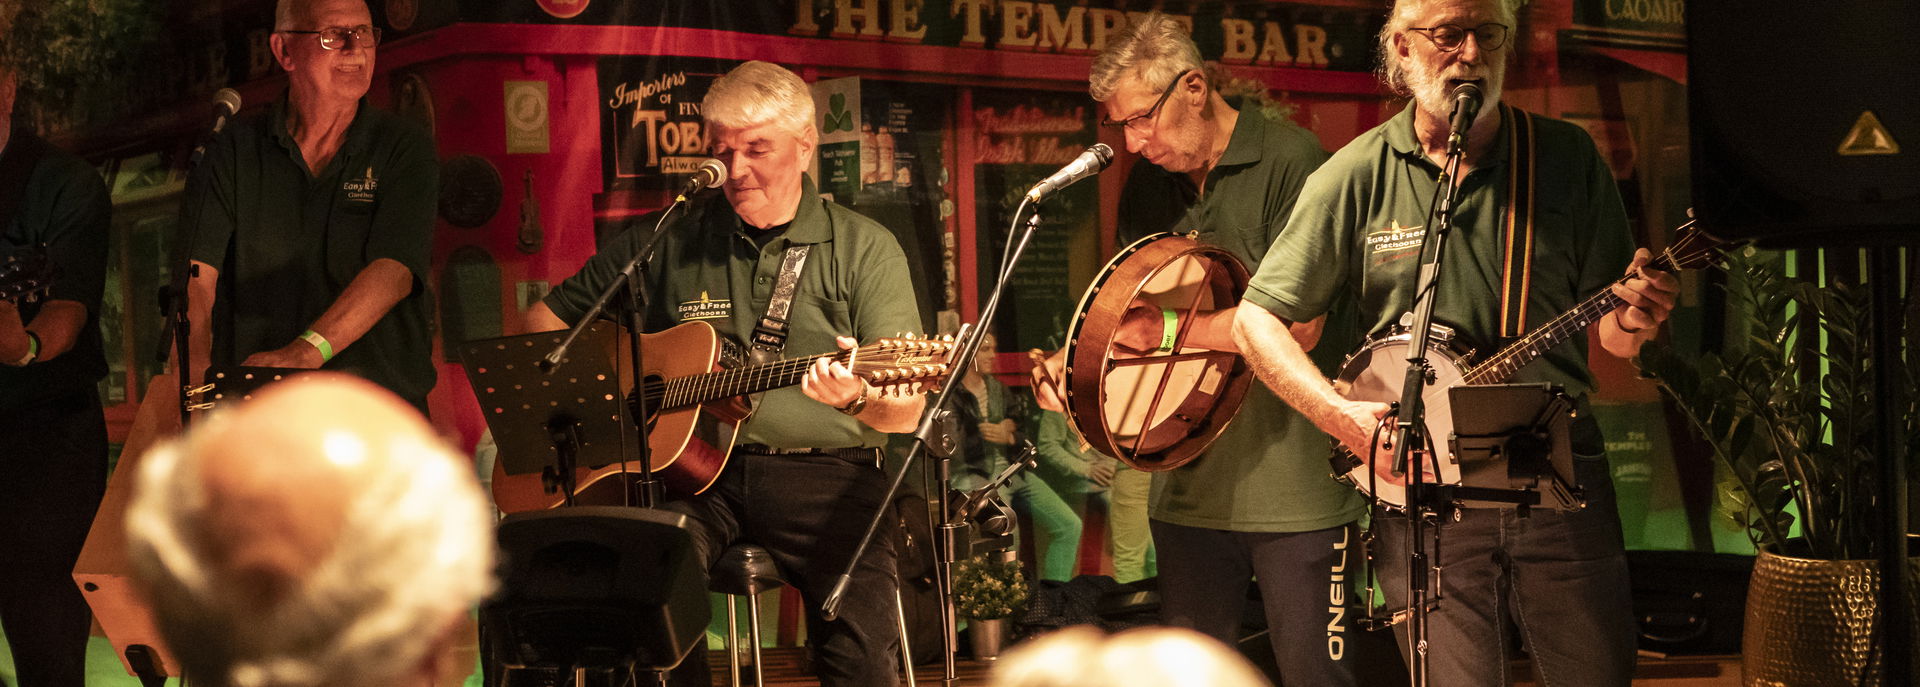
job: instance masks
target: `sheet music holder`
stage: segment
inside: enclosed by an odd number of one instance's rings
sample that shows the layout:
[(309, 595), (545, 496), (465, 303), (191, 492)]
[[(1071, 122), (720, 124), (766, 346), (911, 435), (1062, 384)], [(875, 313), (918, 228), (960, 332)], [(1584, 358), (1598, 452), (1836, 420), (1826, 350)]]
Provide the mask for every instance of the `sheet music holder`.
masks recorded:
[[(1545, 383), (1454, 386), (1448, 390), (1455, 432), (1450, 438), (1453, 454), (1460, 461), (1461, 487), (1456, 492), (1464, 506), (1537, 506), (1561, 510), (1580, 510), (1585, 504), (1583, 493), (1575, 482), (1570, 432), (1575, 407), (1559, 386)], [(1535, 494), (1532, 498), (1512, 499), (1513, 491)]]
[(573, 493), (574, 468), (597, 468), (623, 460), (623, 395), (610, 354), (616, 342), (614, 325), (602, 322), (594, 324), (582, 335), (587, 344), (573, 347), (568, 353), (564, 372), (546, 375), (536, 363), (568, 334), (565, 330), (471, 341), (460, 346), (461, 361), (495, 442), (503, 471), (508, 475), (545, 474), (551, 476), (550, 489), (557, 490), (564, 481), (566, 493)]

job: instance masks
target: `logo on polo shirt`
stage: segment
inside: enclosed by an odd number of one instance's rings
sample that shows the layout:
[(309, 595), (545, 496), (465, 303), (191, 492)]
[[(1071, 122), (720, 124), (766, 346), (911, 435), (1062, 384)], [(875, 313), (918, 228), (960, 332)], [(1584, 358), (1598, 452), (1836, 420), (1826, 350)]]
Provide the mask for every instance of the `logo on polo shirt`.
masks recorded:
[(378, 181), (370, 165), (366, 170), (364, 176), (349, 178), (342, 183), (341, 189), (344, 193), (346, 200), (355, 202), (370, 203), (374, 202)]
[(702, 291), (698, 299), (684, 302), (678, 305), (679, 319), (683, 321), (727, 318), (730, 314), (731, 306), (730, 300), (712, 300), (707, 291)]
[(1403, 227), (1397, 220), (1393, 220), (1388, 227), (1375, 229), (1368, 232), (1366, 239), (1369, 256), (1378, 260), (1400, 257), (1400, 253), (1417, 253), (1426, 233), (1423, 226)]

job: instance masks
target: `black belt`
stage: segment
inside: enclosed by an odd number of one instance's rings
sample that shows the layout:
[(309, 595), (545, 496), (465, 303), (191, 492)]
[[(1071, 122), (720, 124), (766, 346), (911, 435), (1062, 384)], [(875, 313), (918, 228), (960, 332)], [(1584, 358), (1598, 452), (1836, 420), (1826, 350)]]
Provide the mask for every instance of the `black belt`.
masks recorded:
[(864, 463), (873, 463), (878, 457), (879, 448), (858, 447), (825, 449), (817, 448), (778, 448), (760, 444), (744, 444), (736, 447), (738, 451), (759, 455), (823, 455), (836, 457), (853, 462)]

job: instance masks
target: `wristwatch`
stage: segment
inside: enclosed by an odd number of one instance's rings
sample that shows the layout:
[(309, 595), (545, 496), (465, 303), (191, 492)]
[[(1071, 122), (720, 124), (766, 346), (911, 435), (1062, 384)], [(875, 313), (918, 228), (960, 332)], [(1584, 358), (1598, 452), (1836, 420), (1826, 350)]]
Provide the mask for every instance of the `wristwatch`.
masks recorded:
[(863, 386), (862, 392), (846, 405), (838, 408), (839, 412), (849, 416), (856, 416), (864, 410), (868, 402), (869, 389)]

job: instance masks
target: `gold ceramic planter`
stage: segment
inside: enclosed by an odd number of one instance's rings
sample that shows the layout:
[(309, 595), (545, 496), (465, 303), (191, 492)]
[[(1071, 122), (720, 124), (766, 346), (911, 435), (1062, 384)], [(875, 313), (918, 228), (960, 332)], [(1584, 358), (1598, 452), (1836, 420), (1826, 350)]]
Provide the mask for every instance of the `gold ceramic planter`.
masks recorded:
[[(1829, 561), (1781, 556), (1762, 551), (1757, 557), (1747, 598), (1742, 646), (1742, 684), (1748, 687), (1789, 687), (1882, 685), (1882, 646), (1876, 646), (1873, 630), (1879, 591), (1878, 560)], [(1920, 633), (1916, 633), (1916, 646), (1907, 650), (1920, 654)], [(1920, 559), (1910, 559), (1910, 564), (1920, 575)]]

